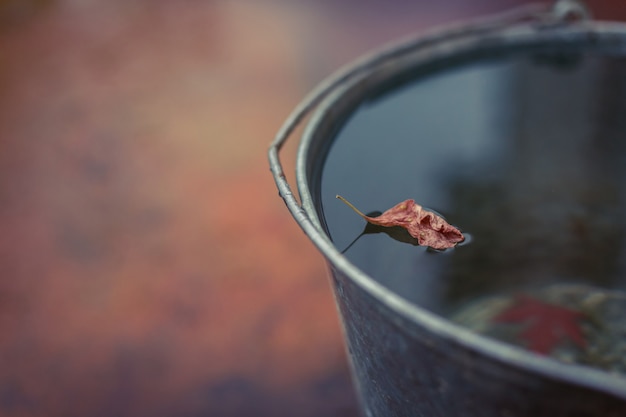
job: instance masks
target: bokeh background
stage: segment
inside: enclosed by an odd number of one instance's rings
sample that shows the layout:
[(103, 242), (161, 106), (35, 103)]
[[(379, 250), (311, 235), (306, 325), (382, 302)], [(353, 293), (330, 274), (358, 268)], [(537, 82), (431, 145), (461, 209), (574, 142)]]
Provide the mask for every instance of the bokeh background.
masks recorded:
[[(524, 2), (515, 0), (388, 1), (272, 0), (239, 1), (163, 0), (0, 0), (0, 416), (244, 416), (358, 416), (341, 338), (341, 333), (323, 261), (290, 217), (277, 195), (266, 161), (266, 148), (287, 114), (314, 85), (338, 67), (391, 40), (441, 24), (501, 10)], [(620, 0), (588, 1), (598, 18), (626, 19), (626, 5)], [(288, 165), (293, 163), (294, 145), (283, 152)]]

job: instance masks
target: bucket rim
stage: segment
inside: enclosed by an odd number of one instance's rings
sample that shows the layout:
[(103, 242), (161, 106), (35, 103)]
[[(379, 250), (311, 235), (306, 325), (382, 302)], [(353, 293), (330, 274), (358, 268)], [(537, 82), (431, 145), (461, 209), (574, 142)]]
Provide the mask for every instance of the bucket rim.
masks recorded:
[[(298, 223), (323, 255), (331, 267), (341, 273), (392, 311), (442, 338), (497, 361), (541, 376), (600, 391), (626, 399), (626, 378), (585, 366), (560, 362), (476, 333), (425, 309), (407, 300), (381, 284), (354, 265), (335, 247), (322, 227), (308, 184), (308, 154), (318, 127), (332, 111), (332, 106), (340, 97), (373, 72), (399, 56), (392, 52), (404, 48), (403, 54), (420, 50), (426, 57), (420, 65), (428, 63), (439, 53), (456, 54), (459, 50), (450, 47), (451, 38), (442, 37), (423, 45), (424, 36), (387, 46), (329, 77), (309, 98), (326, 89), (323, 96), (309, 108), (310, 100), (306, 100), (292, 115), (296, 115), (303, 109), (314, 111), (301, 136), (296, 161), (296, 181), (301, 203), (297, 202), (289, 187), (280, 182), (285, 179), (284, 173), (272, 166), (282, 143), (275, 149), (270, 149), (270, 163), (281, 194)], [(540, 41), (564, 39), (592, 40), (602, 42), (608, 39), (619, 39), (621, 47), (626, 55), (626, 23), (590, 21), (570, 25), (542, 26), (535, 23), (508, 24), (489, 28), (485, 31), (468, 31), (452, 38), (456, 47), (468, 40), (464, 47), (475, 47), (476, 43), (468, 42), (487, 37), (492, 41), (495, 34), (510, 47), (531, 40)], [(370, 62), (366, 70), (355, 74), (361, 65)], [(335, 82), (351, 72), (353, 76)], [(488, 42), (485, 47), (494, 47)], [(278, 136), (285, 133), (285, 128)]]

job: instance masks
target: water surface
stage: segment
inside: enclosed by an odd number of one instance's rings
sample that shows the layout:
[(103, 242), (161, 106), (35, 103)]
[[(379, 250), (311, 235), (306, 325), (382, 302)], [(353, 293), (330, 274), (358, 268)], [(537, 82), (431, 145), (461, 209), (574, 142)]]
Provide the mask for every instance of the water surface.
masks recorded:
[[(495, 59), (486, 59), (421, 76), (408, 84), (365, 101), (343, 124), (327, 157), (320, 189), (325, 220), (334, 243), (356, 266), (398, 294), (433, 311), (447, 315), (476, 298), (513, 291), (530, 290), (557, 283), (570, 283), (616, 289), (624, 288), (625, 230), (624, 218), (626, 134), (626, 59), (583, 52), (579, 55), (517, 54)], [(397, 241), (382, 233), (364, 235), (349, 245), (364, 230), (364, 221), (334, 197), (340, 193), (365, 212), (383, 211), (408, 197), (437, 212), (470, 236), (470, 242), (451, 250), (439, 252)]]

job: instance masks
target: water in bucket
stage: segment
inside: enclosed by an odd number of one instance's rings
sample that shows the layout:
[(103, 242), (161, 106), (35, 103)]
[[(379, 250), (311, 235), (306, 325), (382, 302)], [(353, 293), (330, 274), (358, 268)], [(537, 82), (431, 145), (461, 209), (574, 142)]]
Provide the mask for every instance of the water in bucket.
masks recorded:
[[(555, 53), (545, 50), (510, 53), (424, 70), (400, 84), (378, 92), (359, 105), (339, 129), (324, 166), (320, 191), (325, 225), (335, 245), (361, 270), (408, 300), (485, 335), (564, 361), (587, 365), (626, 376), (626, 327), (620, 319), (626, 312), (626, 174), (626, 58), (595, 53)], [(466, 234), (466, 241), (451, 250), (437, 251), (417, 245), (409, 236), (370, 226), (334, 197), (340, 193), (364, 212), (377, 214), (408, 198), (442, 215)]]

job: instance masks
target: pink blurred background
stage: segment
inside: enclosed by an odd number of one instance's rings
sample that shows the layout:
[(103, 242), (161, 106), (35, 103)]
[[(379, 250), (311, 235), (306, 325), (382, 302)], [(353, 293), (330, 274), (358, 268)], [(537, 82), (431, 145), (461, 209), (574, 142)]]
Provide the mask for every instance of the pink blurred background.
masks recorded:
[[(0, 0), (0, 373), (0, 416), (356, 416), (358, 412), (348, 373), (341, 334), (323, 259), (299, 230), (277, 195), (266, 161), (266, 147), (289, 112), (316, 83), (343, 64), (395, 38), (440, 24), (504, 9), (523, 2), (514, 0), (394, 1), (248, 1), (154, 0)], [(626, 19), (626, 8), (620, 0), (587, 2), (599, 18)], [(287, 147), (284, 157), (292, 163), (295, 146)]]

